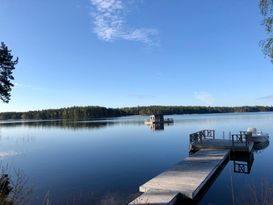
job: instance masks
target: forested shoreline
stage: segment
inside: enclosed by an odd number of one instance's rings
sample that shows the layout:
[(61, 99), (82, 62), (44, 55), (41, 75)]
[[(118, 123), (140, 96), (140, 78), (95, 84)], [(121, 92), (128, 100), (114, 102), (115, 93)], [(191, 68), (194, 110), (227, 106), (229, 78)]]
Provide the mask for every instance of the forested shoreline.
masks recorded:
[(273, 111), (273, 106), (252, 106), (230, 107), (220, 107), (198, 106), (140, 106), (136, 107), (114, 108), (109, 108), (97, 106), (86, 106), (84, 107), (72, 107), (57, 109), (51, 109), (34, 111), (22, 112), (6, 112), (0, 113), (0, 120), (54, 120), (58, 119), (79, 120), (83, 120), (99, 118), (112, 117), (117, 117), (133, 115), (141, 115), (162, 114), (166, 115), (179, 114), (196, 114), (219, 113), (246, 112), (266, 112)]

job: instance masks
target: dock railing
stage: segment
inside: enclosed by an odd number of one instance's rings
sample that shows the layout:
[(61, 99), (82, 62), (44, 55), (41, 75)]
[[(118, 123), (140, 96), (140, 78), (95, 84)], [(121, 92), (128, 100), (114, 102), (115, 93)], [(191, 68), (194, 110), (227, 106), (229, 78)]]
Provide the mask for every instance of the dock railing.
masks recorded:
[(244, 144), (246, 148), (247, 146), (248, 148), (250, 141), (251, 133), (244, 131), (240, 131), (240, 134), (232, 134), (232, 146), (234, 147), (239, 144), (241, 145)]
[(203, 130), (190, 134), (190, 143), (197, 141), (197, 142), (201, 142), (205, 139), (215, 139), (215, 130)]
[(251, 140), (251, 133), (244, 131), (242, 131), (238, 134), (230, 134), (230, 138), (228, 139), (222, 139), (216, 138), (215, 131), (216, 130), (203, 130), (196, 132), (189, 135), (189, 149), (190, 151), (199, 150), (203, 148), (225, 149), (229, 149), (233, 151), (239, 151), (243, 152), (247, 151), (247, 152), (251, 151), (252, 147), (253, 147), (253, 143)]

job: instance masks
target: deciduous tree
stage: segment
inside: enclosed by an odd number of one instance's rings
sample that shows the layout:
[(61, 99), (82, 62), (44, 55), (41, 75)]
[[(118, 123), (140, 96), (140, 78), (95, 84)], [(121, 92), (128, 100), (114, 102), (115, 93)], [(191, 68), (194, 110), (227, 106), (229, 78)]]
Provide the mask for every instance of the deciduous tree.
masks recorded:
[(273, 0), (260, 0), (260, 5), (261, 14), (262, 14), (264, 18), (262, 24), (264, 25), (266, 33), (267, 33), (268, 37), (260, 42), (260, 44), (262, 47), (264, 54), (269, 57), (272, 63), (273, 63)]

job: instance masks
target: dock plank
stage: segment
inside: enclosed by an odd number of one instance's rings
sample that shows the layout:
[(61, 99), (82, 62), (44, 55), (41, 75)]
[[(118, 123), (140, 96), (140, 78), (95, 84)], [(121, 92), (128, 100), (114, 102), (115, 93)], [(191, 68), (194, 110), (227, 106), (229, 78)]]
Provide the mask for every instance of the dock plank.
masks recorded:
[(168, 205), (172, 205), (175, 203), (176, 197), (178, 193), (177, 192), (157, 190), (149, 190), (133, 201), (128, 205), (132, 205)]
[[(168, 199), (172, 196), (176, 195), (180, 193), (185, 196), (192, 199), (194, 198), (218, 168), (225, 160), (229, 156), (230, 150), (228, 149), (221, 150), (209, 149), (205, 149), (197, 152), (193, 154), (166, 171), (157, 176), (141, 186), (139, 187), (140, 192), (146, 192), (130, 204), (144, 204), (142, 203), (136, 203), (139, 201), (147, 200), (150, 204), (171, 204), (172, 199), (167, 203)], [(160, 193), (168, 193), (164, 201), (160, 202), (161, 198), (162, 197)]]
[(234, 151), (246, 151), (248, 152), (252, 150), (253, 146), (253, 142), (249, 142), (247, 146), (245, 142), (237, 143), (232, 144), (232, 140), (224, 139), (205, 139), (201, 141), (196, 141), (191, 143), (191, 146), (193, 150), (206, 149), (230, 149)]

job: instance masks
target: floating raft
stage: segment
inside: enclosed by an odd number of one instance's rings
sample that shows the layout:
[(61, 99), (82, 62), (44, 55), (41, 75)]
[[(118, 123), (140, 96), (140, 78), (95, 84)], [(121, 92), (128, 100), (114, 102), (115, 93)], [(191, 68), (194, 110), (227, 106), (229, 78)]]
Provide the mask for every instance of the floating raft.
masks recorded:
[(217, 149), (203, 149), (193, 154), (171, 168), (152, 179), (146, 183), (139, 187), (139, 191), (145, 193), (130, 203), (130, 205), (142, 205), (146, 204), (155, 205), (167, 205), (174, 204), (177, 196), (181, 194), (191, 199), (195, 197), (226, 159), (229, 157), (230, 149), (225, 149), (221, 150)]
[(202, 149), (229, 149), (236, 152), (249, 152), (252, 150), (254, 143), (250, 139), (249, 133), (242, 131), (238, 134), (234, 134), (230, 135), (230, 139), (216, 139), (215, 132), (215, 130), (201, 130), (201, 131), (190, 134), (190, 150), (192, 151), (196, 151)]

